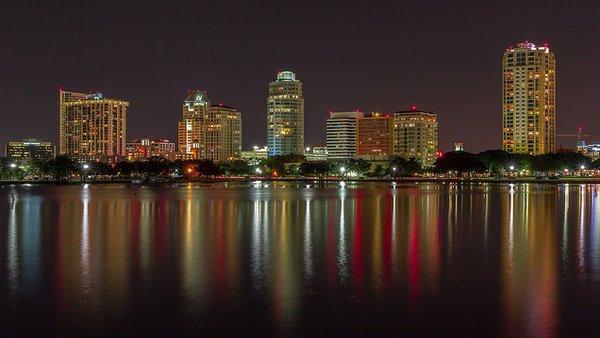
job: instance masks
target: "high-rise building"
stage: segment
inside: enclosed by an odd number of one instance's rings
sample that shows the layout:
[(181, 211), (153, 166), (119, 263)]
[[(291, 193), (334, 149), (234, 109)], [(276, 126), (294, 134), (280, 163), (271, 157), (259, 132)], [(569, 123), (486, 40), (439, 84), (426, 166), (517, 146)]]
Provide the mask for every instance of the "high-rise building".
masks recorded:
[(126, 119), (129, 102), (116, 99), (106, 98), (100, 93), (85, 94), (60, 90), (59, 97), (60, 144), (59, 149), (60, 154), (75, 156), (79, 158), (98, 159), (109, 157), (118, 157), (126, 155)]
[(358, 118), (356, 128), (356, 156), (368, 160), (387, 160), (392, 153), (393, 149), (392, 144), (392, 119), (389, 114), (384, 114), (375, 112)]
[(296, 154), (302, 154), (304, 149), (304, 102), (302, 90), (302, 83), (296, 79), (295, 73), (289, 71), (282, 71), (277, 74), (277, 79), (269, 84), (267, 107), (267, 143), (269, 156), (277, 155)]
[(131, 141), (126, 144), (127, 154), (127, 159), (130, 161), (139, 161), (148, 159), (152, 157), (160, 157), (171, 160), (175, 159), (175, 143), (165, 139), (152, 139), (145, 137), (137, 139)]
[(438, 129), (437, 114), (423, 111), (415, 109), (407, 111), (400, 111), (393, 114), (392, 131), (392, 144), (393, 148), (392, 153), (395, 156), (400, 156), (406, 158), (415, 158), (424, 166), (429, 166), (433, 165), (437, 157), (438, 145)]
[(241, 158), (242, 138), (242, 120), (241, 113), (232, 107), (221, 105), (211, 105), (205, 91), (191, 91), (185, 100), (183, 106), (183, 113), (178, 125), (178, 153), (191, 155), (197, 159), (210, 159), (216, 162), (232, 160)]
[(241, 158), (242, 140), (242, 120), (241, 113), (234, 108), (223, 105), (210, 105), (206, 119), (205, 153), (205, 158), (218, 162), (235, 160)]
[(503, 116), (503, 130), (502, 149), (508, 152), (534, 155), (555, 152), (556, 109), (555, 95), (556, 83), (556, 72), (555, 56), (547, 46), (537, 46), (529, 42), (518, 43), (517, 48), (509, 48), (504, 51), (502, 64), (503, 70), (502, 112)]
[(6, 147), (6, 156), (9, 161), (14, 162), (26, 162), (32, 160), (49, 160), (55, 157), (56, 149), (52, 142), (40, 141), (36, 139), (24, 139), (23, 141), (9, 142)]
[(363, 113), (356, 111), (350, 112), (331, 112), (326, 124), (327, 136), (327, 158), (333, 160), (342, 160), (352, 158), (356, 156), (356, 132), (357, 119), (363, 117)]
[(210, 105), (205, 91), (195, 90), (189, 92), (182, 107), (182, 116), (178, 124), (178, 151), (183, 154), (190, 154), (195, 158), (204, 158), (205, 130), (205, 121)]

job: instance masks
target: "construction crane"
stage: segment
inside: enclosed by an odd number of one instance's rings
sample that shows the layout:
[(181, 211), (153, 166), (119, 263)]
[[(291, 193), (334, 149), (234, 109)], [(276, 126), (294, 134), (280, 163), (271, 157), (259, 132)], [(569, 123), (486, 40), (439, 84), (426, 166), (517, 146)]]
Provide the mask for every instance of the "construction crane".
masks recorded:
[[(566, 149), (578, 149), (578, 147), (582, 145), (582, 141), (586, 138), (590, 136), (589, 134), (585, 133), (584, 134), (583, 127), (579, 127), (576, 133), (565, 133), (557, 134), (556, 137), (559, 138), (576, 138), (576, 142), (574, 146), (575, 147), (566, 147)], [(559, 141), (558, 147), (559, 145), (559, 149), (564, 149), (563, 145)]]

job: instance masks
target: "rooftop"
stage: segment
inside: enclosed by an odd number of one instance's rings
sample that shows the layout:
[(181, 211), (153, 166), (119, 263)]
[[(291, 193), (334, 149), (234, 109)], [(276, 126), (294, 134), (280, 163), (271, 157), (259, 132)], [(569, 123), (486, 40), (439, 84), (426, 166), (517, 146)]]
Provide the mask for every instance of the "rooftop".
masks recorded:
[(185, 103), (204, 103), (208, 102), (208, 98), (206, 92), (201, 90), (190, 90), (185, 100)]
[(277, 75), (277, 81), (296, 81), (296, 77), (294, 73), (290, 71), (284, 70), (285, 71), (280, 71)]

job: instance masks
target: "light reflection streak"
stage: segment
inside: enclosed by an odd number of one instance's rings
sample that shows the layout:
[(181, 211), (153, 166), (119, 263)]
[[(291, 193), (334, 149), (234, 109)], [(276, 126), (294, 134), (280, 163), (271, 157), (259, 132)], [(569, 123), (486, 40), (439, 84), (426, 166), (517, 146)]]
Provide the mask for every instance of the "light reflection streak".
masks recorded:
[(511, 188), (509, 192), (509, 223), (508, 246), (508, 258), (511, 263), (511, 268), (508, 270), (512, 272), (513, 268), (512, 268), (514, 244), (514, 201), (515, 192), (514, 189), (514, 184), (511, 184)]
[(341, 189), (340, 194), (340, 208), (339, 221), (338, 242), (339, 240), (338, 249), (338, 257), (337, 262), (339, 273), (340, 282), (345, 285), (348, 273), (346, 246), (346, 213), (345, 209), (346, 199), (346, 191)]
[(88, 292), (90, 285), (90, 259), (89, 236), (89, 230), (90, 222), (89, 215), (90, 193), (88, 188), (85, 185), (82, 191), (82, 201), (83, 207), (81, 225), (82, 228), (81, 233), (81, 245), (80, 243), (81, 250), (80, 254), (81, 258), (81, 269), (82, 281), (84, 292)]
[(398, 262), (398, 220), (397, 203), (398, 195), (397, 197), (398, 192), (394, 189), (392, 192), (392, 212), (391, 219), (392, 225), (391, 223), (392, 230), (391, 228), (392, 233), (391, 238), (392, 236), (392, 267), (394, 276), (397, 272)]
[(579, 273), (581, 278), (583, 278), (585, 274), (585, 230), (586, 220), (585, 216), (586, 212), (586, 199), (584, 187), (583, 185), (580, 186), (579, 203), (579, 221), (578, 232), (577, 255), (578, 259), (577, 260)]
[(251, 250), (251, 263), (253, 279), (253, 288), (255, 291), (259, 290), (262, 280), (262, 260), (260, 256), (261, 242), (261, 220), (261, 209), (260, 200), (253, 200), (252, 227), (252, 232), (251, 241), (252, 245)]
[(566, 270), (568, 263), (568, 248), (569, 244), (568, 231), (569, 227), (568, 221), (569, 217), (569, 204), (570, 198), (569, 187), (568, 183), (564, 185), (563, 215), (562, 236), (562, 243), (561, 258), (563, 266)]
[(303, 248), (304, 252), (303, 256), (304, 264), (305, 276), (308, 281), (312, 281), (314, 272), (313, 270), (312, 253), (312, 241), (311, 218), (311, 202), (308, 198), (305, 200), (304, 231), (304, 244)]
[(591, 279), (596, 283), (600, 278), (600, 208), (599, 197), (597, 193), (597, 188), (595, 185), (593, 188), (594, 193), (591, 199), (592, 203), (591, 209), (590, 232), (590, 242), (589, 249), (590, 253), (591, 275)]
[(7, 253), (8, 283), (9, 291), (12, 297), (16, 297), (19, 288), (18, 255), (18, 246), (17, 219), (16, 210), (18, 205), (18, 197), (15, 190), (13, 188), (10, 193), (11, 199), (11, 205), (9, 213), (7, 248)]

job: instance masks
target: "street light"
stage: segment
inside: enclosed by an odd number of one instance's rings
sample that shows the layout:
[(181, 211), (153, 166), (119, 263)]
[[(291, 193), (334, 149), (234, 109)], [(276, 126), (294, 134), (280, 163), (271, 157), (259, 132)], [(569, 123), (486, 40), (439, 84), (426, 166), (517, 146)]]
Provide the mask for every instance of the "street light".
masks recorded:
[(8, 166), (10, 166), (10, 168), (14, 169), (18, 166), (14, 163), (12, 163)]
[(81, 175), (82, 176), (82, 180), (85, 184), (86, 180), (86, 176), (85, 172), (90, 168), (90, 165), (86, 163), (82, 165), (82, 167), (83, 171)]
[(512, 171), (516, 170), (515, 169), (515, 167), (516, 166), (513, 165), (509, 166), (509, 169)]
[(255, 171), (257, 175), (258, 175), (262, 174), (262, 170), (260, 168), (256, 168)]
[(581, 170), (585, 170), (586, 166), (585, 168), (585, 165), (582, 164), (580, 167)]

